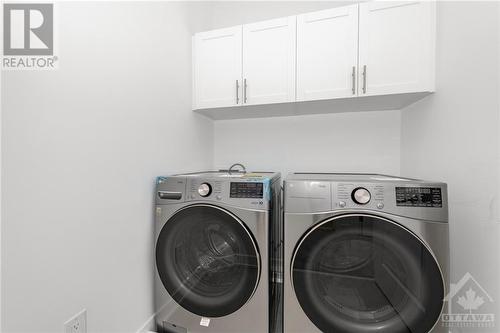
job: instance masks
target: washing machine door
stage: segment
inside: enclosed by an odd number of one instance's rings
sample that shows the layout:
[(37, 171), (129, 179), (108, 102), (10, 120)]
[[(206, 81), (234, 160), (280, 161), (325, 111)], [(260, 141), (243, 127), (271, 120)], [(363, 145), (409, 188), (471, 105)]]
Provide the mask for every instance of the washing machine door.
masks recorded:
[(191, 312), (198, 315), (208, 317), (220, 317), (233, 313), (243, 306), (252, 296), (258, 284), (260, 273), (260, 258), (257, 246), (251, 234), (242, 222), (233, 214), (226, 210), (216, 206), (202, 204), (189, 206), (177, 212), (166, 222), (159, 235), (156, 246), (156, 263), (159, 276), (166, 290), (179, 305)]
[(305, 234), (296, 248), (291, 265), (293, 287), (298, 301), (309, 319), (323, 332), (345, 332), (368, 333), (375, 332), (408, 333), (428, 333), (438, 320), (443, 306), (444, 288), (442, 273), (436, 260), (427, 247), (411, 232), (398, 224), (384, 218), (367, 215), (345, 215), (321, 222)]

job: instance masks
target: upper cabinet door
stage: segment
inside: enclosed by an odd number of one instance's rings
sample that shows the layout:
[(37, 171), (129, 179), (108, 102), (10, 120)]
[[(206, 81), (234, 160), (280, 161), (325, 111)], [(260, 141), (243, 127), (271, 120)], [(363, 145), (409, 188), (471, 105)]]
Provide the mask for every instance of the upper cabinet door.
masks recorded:
[(359, 76), (359, 95), (378, 95), (430, 91), (434, 91), (435, 25), (435, 3), (430, 1), (398, 2), (375, 2), (360, 3), (360, 7)]
[(296, 34), (296, 17), (287, 17), (251, 24), (243, 25), (243, 90), (242, 95), (244, 104), (259, 104), (289, 102), (295, 101), (295, 56)]
[(236, 106), (242, 103), (241, 93), (242, 47), (242, 26), (234, 27), (195, 34), (193, 42), (193, 73), (194, 91), (193, 108), (197, 109), (219, 107)]
[(303, 101), (357, 96), (357, 86), (356, 77), (358, 57), (358, 5), (356, 4), (297, 16), (297, 100)]

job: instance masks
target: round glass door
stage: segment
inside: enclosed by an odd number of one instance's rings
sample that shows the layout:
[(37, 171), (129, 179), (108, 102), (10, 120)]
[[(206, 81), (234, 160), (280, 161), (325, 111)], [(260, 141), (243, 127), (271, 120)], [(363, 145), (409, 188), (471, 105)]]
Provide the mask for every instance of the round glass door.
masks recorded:
[(323, 332), (345, 332), (368, 333), (373, 332), (410, 333), (427, 333), (435, 324), (440, 316), (443, 305), (444, 289), (441, 271), (433, 256), (422, 242), (408, 230), (386, 219), (367, 215), (346, 215), (322, 222), (307, 233), (296, 248), (292, 264), (292, 278), (295, 294), (303, 310), (312, 322)]
[(251, 297), (257, 286), (260, 273), (260, 258), (257, 247), (250, 233), (241, 221), (235, 216), (227, 211), (217, 207), (208, 205), (194, 205), (183, 209), (174, 214), (165, 224), (159, 235), (156, 246), (156, 261), (158, 273), (165, 288), (177, 303), (189, 311), (200, 316), (213, 317), (220, 317), (233, 313), (243, 306)]

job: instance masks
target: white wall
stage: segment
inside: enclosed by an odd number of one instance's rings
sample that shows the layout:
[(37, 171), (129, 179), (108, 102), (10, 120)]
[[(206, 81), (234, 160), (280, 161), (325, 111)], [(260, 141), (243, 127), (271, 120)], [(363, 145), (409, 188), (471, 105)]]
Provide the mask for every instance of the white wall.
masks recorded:
[(394, 174), (398, 175), (400, 171), (400, 124), (401, 120), (399, 111), (387, 111), (383, 112), (364, 112), (290, 117), (219, 121), (215, 123), (215, 167), (226, 168), (233, 163), (241, 162), (250, 170), (280, 171), (285, 175), (290, 172), (369, 172)]
[(450, 221), (452, 258), (452, 279), (454, 283), (467, 272), (471, 273), (497, 301), (497, 312), (500, 308), (499, 268), (500, 264), (500, 234), (499, 201), (499, 132), (500, 128), (498, 99), (499, 93), (499, 16), (498, 2), (443, 2), (438, 4), (437, 19), (437, 92), (402, 111), (401, 168), (402, 175), (442, 180), (449, 184)]
[(341, 6), (348, 4), (352, 4), (352, 1), (215, 1), (211, 2), (212, 8), (212, 22), (211, 29), (215, 29), (237, 25), (251, 23), (259, 21), (304, 13)]
[(152, 256), (153, 192), (155, 176), (172, 172), (206, 169), (212, 167), (212, 122), (191, 112), (191, 33), (203, 24), (205, 6), (184, 3), (108, 3), (60, 2), (58, 22), (60, 69), (48, 72), (5, 72), (2, 79), (2, 297), (2, 332), (61, 332), (64, 321), (83, 308), (88, 309), (88, 332), (135, 332), (152, 313)]
[[(3, 276), (2, 271), (3, 271), (1, 261), (2, 263), (2, 247), (3, 249), (2, 242), (2, 215), (3, 217), (2, 208), (2, 194), (0, 191), (0, 332), (2, 332), (2, 321), (1, 300), (3, 299), (2, 288), (2, 283), (1, 281)], [(0, 148), (2, 145), (2, 136), (3, 138), (2, 129), (2, 121), (0, 116)], [(2, 71), (0, 71), (0, 91), (2, 91), (3, 75)], [(2, 174), (0, 171), (0, 189), (2, 189)], [(3, 98), (1, 93), (0, 95), (0, 105), (4, 105), (2, 103)], [(2, 164), (2, 155), (0, 152), (0, 167)], [(1, 32), (3, 36), (3, 28), (0, 28), (0, 32)], [(3, 12), (2, 15), (3, 18)]]

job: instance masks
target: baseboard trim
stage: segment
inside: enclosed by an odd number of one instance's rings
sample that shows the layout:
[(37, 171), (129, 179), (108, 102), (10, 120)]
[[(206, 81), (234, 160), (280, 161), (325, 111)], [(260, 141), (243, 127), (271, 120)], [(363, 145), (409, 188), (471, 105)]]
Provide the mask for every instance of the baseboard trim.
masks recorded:
[(154, 314), (150, 316), (145, 322), (136, 332), (137, 333), (142, 333), (155, 332), (155, 318), (156, 314)]

